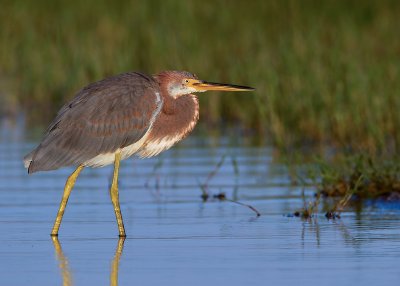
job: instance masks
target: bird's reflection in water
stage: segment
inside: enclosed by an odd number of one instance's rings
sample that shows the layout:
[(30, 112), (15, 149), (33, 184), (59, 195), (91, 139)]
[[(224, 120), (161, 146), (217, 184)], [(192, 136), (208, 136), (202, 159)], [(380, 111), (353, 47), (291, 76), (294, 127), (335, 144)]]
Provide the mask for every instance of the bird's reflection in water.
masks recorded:
[(55, 254), (57, 259), (59, 263), (59, 267), (61, 271), (62, 276), (63, 286), (68, 286), (73, 285), (72, 280), (71, 273), (68, 264), (68, 260), (65, 256), (62, 250), (62, 248), (57, 237), (56, 236), (52, 236), (53, 246), (54, 244)]
[(114, 258), (111, 265), (110, 281), (110, 285), (114, 286), (118, 285), (118, 274), (120, 257), (121, 257), (123, 249), (125, 238), (126, 237), (120, 237), (118, 241), (117, 248), (115, 252)]
[[(56, 258), (59, 263), (59, 267), (61, 271), (62, 277), (62, 286), (67, 286), (74, 285), (72, 279), (71, 271), (70, 271), (67, 258), (63, 253), (61, 245), (57, 237), (53, 235), (52, 239), (55, 251)], [(119, 263), (121, 255), (122, 255), (125, 237), (119, 238), (117, 246), (114, 257), (111, 264), (110, 279), (110, 285), (114, 286), (118, 286), (118, 279)]]

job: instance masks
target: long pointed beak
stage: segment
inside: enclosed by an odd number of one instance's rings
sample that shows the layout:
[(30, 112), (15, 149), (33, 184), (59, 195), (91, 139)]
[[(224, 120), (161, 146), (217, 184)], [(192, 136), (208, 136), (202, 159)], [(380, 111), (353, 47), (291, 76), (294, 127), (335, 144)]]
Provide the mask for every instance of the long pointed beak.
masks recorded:
[(216, 83), (204, 81), (199, 80), (193, 83), (192, 82), (192, 87), (196, 89), (198, 91), (208, 91), (212, 90), (221, 91), (254, 91), (255, 89), (251, 87), (246, 86), (242, 86), (230, 84)]

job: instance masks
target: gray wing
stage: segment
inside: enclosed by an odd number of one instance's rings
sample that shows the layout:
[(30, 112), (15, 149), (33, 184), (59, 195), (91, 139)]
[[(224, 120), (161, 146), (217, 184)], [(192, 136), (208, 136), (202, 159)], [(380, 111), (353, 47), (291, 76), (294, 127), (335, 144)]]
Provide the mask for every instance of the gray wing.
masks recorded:
[(39, 146), (24, 158), (29, 173), (46, 170), (51, 170), (70, 165), (79, 165), (100, 154), (109, 153), (132, 144), (141, 139), (148, 130), (158, 114), (163, 103), (158, 85), (152, 77), (139, 73), (127, 73), (108, 78), (91, 84), (79, 91), (75, 98), (61, 108), (57, 116), (47, 129), (45, 136)]

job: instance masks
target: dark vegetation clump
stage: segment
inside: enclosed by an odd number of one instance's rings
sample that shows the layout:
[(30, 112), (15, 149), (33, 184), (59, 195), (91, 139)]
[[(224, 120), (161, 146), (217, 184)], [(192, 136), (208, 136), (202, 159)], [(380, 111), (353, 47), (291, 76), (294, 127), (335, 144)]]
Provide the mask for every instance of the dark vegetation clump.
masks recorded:
[(329, 219), (340, 219), (342, 211), (351, 206), (360, 206), (366, 200), (400, 201), (400, 160), (394, 157), (390, 158), (379, 158), (368, 155), (341, 155), (333, 160), (323, 159), (316, 159), (313, 164), (308, 165), (308, 170), (300, 175), (297, 172), (297, 178), (293, 181), (298, 182), (305, 186), (314, 186), (317, 190), (314, 198), (311, 202), (307, 202), (304, 196), (304, 207), (289, 215), (305, 219), (309, 219), (321, 209), (325, 212), (325, 217)]
[(318, 185), (318, 192), (324, 197), (343, 197), (351, 193), (351, 199), (384, 199), (391, 200), (400, 199), (400, 164), (399, 160), (383, 160), (373, 159), (369, 157), (362, 156), (345, 158), (345, 161), (338, 164), (321, 164), (319, 167), (321, 175), (321, 181)]

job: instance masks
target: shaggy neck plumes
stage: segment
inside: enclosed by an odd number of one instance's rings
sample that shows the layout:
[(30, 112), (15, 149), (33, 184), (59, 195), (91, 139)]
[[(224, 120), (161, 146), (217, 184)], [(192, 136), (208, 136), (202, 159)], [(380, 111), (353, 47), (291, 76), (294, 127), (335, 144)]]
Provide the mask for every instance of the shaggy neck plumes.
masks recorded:
[(180, 140), (185, 137), (188, 133), (192, 131), (199, 118), (199, 105), (197, 97), (192, 94), (184, 95), (177, 98), (173, 98), (167, 95), (166, 97), (162, 92), (164, 102), (162, 110), (154, 123), (153, 129), (158, 139), (165, 138)]
[(149, 157), (154, 156), (165, 150), (169, 149), (171, 147), (177, 142), (187, 136), (194, 128), (199, 118), (199, 105), (197, 97), (192, 94), (182, 95), (175, 98), (169, 95), (166, 85), (161, 84), (160, 87), (161, 95), (163, 99), (163, 106), (161, 112), (157, 117), (150, 132), (148, 139), (146, 141), (145, 145), (139, 153), (139, 156), (144, 157)]

